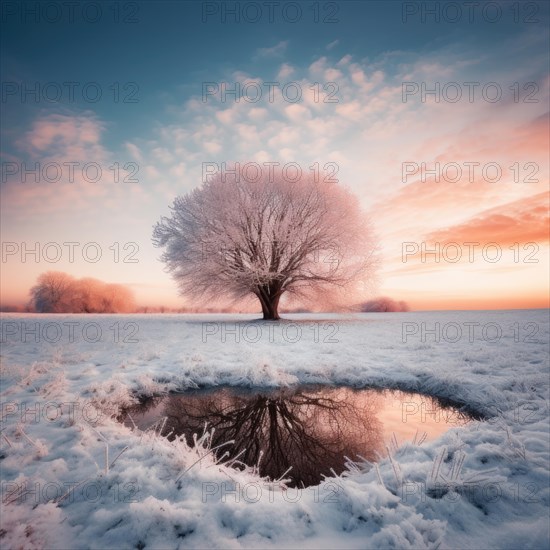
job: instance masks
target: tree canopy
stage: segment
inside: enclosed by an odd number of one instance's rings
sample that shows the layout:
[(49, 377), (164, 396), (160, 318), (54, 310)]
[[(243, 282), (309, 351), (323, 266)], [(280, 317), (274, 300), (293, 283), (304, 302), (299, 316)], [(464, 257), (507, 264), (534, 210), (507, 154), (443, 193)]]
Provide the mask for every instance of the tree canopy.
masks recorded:
[(371, 278), (375, 264), (375, 241), (372, 230), (355, 196), (340, 184), (318, 181), (312, 176), (305, 176), (296, 182), (285, 179), (280, 172), (264, 174), (252, 181), (233, 175), (215, 174), (193, 191), (174, 200), (169, 217), (163, 217), (154, 228), (153, 241), (156, 246), (164, 248), (162, 258), (182, 293), (194, 300), (240, 299), (255, 295), (261, 304), (264, 319), (279, 319), (278, 308), (281, 296), (286, 293), (303, 302), (336, 303), (356, 285)]

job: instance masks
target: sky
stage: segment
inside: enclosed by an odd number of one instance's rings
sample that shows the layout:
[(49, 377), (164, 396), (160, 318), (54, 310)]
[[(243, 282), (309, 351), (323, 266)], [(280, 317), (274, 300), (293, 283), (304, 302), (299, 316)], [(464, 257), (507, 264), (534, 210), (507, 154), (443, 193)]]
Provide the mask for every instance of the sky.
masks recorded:
[(357, 195), (378, 236), (382, 261), (376, 284), (364, 300), (380, 295), (407, 301), (413, 309), (496, 309), (548, 307), (549, 239), (549, 11), (547, 2), (405, 2), (398, 1), (280, 2), (83, 2), (3, 2), (1, 17), (1, 217), (2, 251), (0, 306), (24, 304), (38, 275), (51, 269), (130, 286), (140, 305), (176, 307), (186, 305), (159, 259), (162, 252), (151, 245), (152, 228), (176, 197), (200, 186), (205, 171), (233, 163), (293, 163), (303, 171), (337, 179)]

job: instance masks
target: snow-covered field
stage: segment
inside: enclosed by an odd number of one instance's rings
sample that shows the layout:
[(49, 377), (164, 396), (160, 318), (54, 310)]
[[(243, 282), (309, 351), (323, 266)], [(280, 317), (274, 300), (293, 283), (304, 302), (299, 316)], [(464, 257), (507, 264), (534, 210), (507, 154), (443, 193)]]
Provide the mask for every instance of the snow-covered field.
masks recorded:
[[(253, 322), (254, 315), (169, 315), (99, 316), (6, 314), (2, 316), (1, 455), (2, 498), (0, 542), (3, 548), (268, 548), (547, 548), (549, 543), (549, 322), (547, 310), (522, 311), (401, 313), (355, 315), (289, 315), (284, 323)], [(286, 386), (300, 383), (387, 387), (451, 398), (491, 418), (452, 429), (435, 441), (420, 444), (402, 441), (377, 465), (351, 464), (349, 474), (325, 480), (319, 487), (286, 490), (283, 481), (260, 479), (252, 467), (240, 472), (223, 459), (223, 449), (211, 453), (207, 435), (194, 450), (181, 441), (170, 442), (156, 435), (154, 428), (143, 434), (116, 421), (119, 409), (136, 401), (136, 397), (201, 386)]]

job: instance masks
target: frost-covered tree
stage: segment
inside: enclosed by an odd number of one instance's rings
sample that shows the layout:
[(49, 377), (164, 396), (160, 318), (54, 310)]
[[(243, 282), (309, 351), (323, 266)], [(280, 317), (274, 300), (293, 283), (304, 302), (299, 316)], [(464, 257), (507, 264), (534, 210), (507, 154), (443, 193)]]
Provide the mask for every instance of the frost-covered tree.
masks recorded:
[(76, 313), (96, 313), (103, 312), (102, 294), (104, 285), (101, 281), (90, 277), (86, 277), (79, 280), (75, 286), (75, 288), (72, 300), (72, 311)]
[(50, 313), (106, 313), (129, 312), (135, 309), (134, 297), (131, 291), (122, 285), (116, 284), (108, 284), (96, 279), (88, 278), (76, 279), (66, 273), (50, 271), (40, 275), (35, 286), (31, 290), (31, 302), (37, 312)]
[(105, 284), (102, 290), (101, 296), (102, 304), (102, 310), (106, 312), (111, 312), (122, 313), (131, 312), (136, 309), (135, 300), (133, 292), (123, 285), (117, 284)]
[(235, 300), (256, 296), (261, 305), (264, 319), (279, 319), (278, 307), (282, 294), (287, 293), (303, 302), (332, 305), (357, 283), (371, 277), (374, 264), (375, 243), (370, 226), (355, 196), (337, 183), (317, 182), (307, 175), (294, 183), (275, 170), (271, 173), (265, 172), (255, 181), (232, 175), (217, 173), (193, 191), (174, 200), (169, 217), (163, 217), (154, 228), (153, 241), (156, 246), (165, 248), (161, 258), (177, 283), (181, 293), (196, 301), (216, 300), (227, 298)]
[(37, 312), (52, 313), (61, 313), (70, 310), (70, 306), (74, 290), (75, 278), (63, 272), (53, 271), (49, 271), (42, 274), (38, 277), (37, 284), (30, 289), (31, 301), (34, 307)]

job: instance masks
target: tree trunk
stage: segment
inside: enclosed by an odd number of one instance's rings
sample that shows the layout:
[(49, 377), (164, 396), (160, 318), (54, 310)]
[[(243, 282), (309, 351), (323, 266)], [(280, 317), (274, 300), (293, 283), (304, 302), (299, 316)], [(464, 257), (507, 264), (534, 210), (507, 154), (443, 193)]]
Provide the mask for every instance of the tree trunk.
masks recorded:
[(278, 312), (279, 297), (278, 296), (270, 300), (266, 306), (262, 304), (263, 320), (279, 320), (280, 318)]
[(279, 320), (280, 318), (278, 313), (278, 309), (280, 297), (280, 293), (270, 294), (261, 288), (257, 295), (260, 301), (264, 320)]

